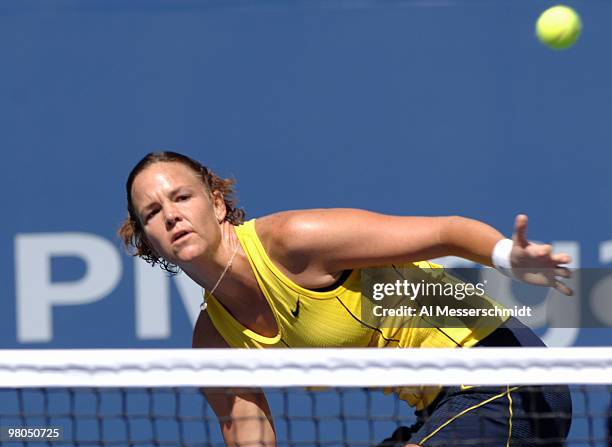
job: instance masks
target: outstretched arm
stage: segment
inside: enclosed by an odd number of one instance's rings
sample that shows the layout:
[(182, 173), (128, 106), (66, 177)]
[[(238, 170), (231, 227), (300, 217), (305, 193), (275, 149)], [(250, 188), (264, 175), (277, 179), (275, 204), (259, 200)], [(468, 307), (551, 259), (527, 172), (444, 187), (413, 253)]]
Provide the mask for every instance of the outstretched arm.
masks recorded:
[[(504, 237), (500, 232), (483, 222), (458, 216), (440, 217), (411, 217), (391, 216), (355, 209), (324, 209), (282, 213), (269, 217), (275, 220), (274, 229), (278, 257), (289, 264), (298, 258), (302, 265), (294, 269), (310, 269), (332, 273), (354, 268), (367, 267), (432, 259), (444, 256), (457, 256), (488, 266), (493, 266), (492, 255), (495, 247)], [(509, 261), (516, 277), (529, 283), (554, 287), (564, 293), (572, 292), (556, 278), (569, 276), (569, 272), (561, 266), (571, 261), (569, 255), (563, 254), (553, 255), (550, 245), (532, 244), (526, 238), (527, 218), (523, 214), (516, 217), (514, 237), (509, 255)]]

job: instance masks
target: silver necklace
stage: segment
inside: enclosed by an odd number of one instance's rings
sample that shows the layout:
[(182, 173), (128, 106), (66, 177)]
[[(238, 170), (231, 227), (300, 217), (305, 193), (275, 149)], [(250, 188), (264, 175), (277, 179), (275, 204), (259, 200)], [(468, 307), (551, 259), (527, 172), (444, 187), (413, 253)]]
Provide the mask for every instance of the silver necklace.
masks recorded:
[[(240, 244), (236, 242), (236, 245), (230, 258), (223, 271), (215, 284), (209, 293), (209, 295), (213, 295), (213, 294), (221, 282), (225, 275), (232, 265), (234, 259), (238, 250), (238, 248)], [(201, 306), (201, 310), (205, 310), (207, 306), (205, 298)]]

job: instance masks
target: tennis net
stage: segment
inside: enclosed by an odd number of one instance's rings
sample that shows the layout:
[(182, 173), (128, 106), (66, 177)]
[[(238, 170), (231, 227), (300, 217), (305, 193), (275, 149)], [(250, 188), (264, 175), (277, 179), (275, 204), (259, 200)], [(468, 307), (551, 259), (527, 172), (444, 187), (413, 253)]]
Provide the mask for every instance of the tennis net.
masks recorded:
[[(274, 421), (277, 446), (375, 446), (386, 440), (388, 446), (402, 445), (420, 429), (413, 411), (399, 396), (435, 395), (434, 405), (444, 409), (443, 417), (453, 421), (446, 426), (447, 436), (442, 444), (436, 444), (436, 435), (410, 440), (424, 445), (502, 445), (496, 440), (489, 439), (486, 427), (463, 416), (461, 408), (453, 406), (457, 396), (484, 400), (485, 391), (491, 395), (498, 389), (504, 404), (501, 408), (484, 404), (476, 420), (492, 420), (497, 425), (514, 425), (506, 429), (521, 430), (522, 418), (531, 421), (541, 418), (561, 425), (570, 423), (568, 414), (529, 403), (526, 395), (539, 393), (544, 385), (554, 395), (569, 383), (573, 407), (570, 433), (565, 443), (555, 437), (519, 436), (510, 445), (612, 446), (610, 435), (612, 380), (612, 348), (480, 348), (476, 349), (366, 349), (212, 350), (0, 350), (0, 444), (8, 446), (34, 445), (73, 446), (207, 446), (224, 445), (217, 418), (200, 391), (202, 386), (214, 395), (260, 388), (265, 391)], [(263, 445), (253, 433), (251, 445)], [(499, 408), (510, 410), (512, 421)]]

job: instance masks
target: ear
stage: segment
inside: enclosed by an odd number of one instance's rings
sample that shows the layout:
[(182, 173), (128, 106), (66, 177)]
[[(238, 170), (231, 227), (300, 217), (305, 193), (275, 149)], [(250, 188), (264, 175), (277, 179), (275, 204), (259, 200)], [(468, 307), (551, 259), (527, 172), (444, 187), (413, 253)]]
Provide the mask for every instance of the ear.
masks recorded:
[(212, 203), (214, 210), (218, 223), (220, 223), (224, 221), (227, 214), (227, 210), (225, 204), (223, 194), (219, 191), (212, 191)]

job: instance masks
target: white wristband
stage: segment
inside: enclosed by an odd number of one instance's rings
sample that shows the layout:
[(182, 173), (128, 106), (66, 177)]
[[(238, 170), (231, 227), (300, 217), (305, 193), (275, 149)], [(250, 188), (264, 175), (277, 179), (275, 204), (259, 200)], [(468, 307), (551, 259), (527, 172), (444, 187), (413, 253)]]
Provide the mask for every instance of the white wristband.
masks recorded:
[(511, 253), (513, 245), (513, 241), (510, 239), (503, 239), (497, 242), (493, 250), (492, 257), (492, 262), (495, 268), (502, 273), (507, 276), (513, 278), (515, 277), (512, 270), (511, 259)]

